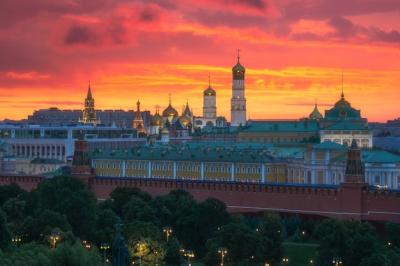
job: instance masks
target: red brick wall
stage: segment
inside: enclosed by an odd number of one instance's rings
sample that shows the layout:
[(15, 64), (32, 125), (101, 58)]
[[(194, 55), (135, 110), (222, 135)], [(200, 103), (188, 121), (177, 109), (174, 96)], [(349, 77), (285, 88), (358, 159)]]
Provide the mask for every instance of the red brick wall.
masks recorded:
[[(89, 180), (89, 186), (99, 199), (106, 199), (116, 187), (136, 187), (155, 196), (164, 195), (175, 189), (183, 189), (191, 193), (195, 199), (201, 201), (211, 197), (216, 198), (226, 203), (230, 212), (257, 212), (270, 210), (285, 213), (298, 213), (310, 215), (316, 215), (340, 219), (346, 219), (400, 222), (400, 193), (384, 191), (371, 191), (359, 185), (343, 184), (338, 188), (315, 188), (283, 186), (269, 186), (254, 184), (241, 184), (203, 183), (186, 181), (178, 182), (171, 180), (131, 179), (100, 178)], [(16, 176), (0, 176), (0, 185), (15, 183), (24, 189), (29, 190), (35, 189), (42, 179), (41, 177)]]

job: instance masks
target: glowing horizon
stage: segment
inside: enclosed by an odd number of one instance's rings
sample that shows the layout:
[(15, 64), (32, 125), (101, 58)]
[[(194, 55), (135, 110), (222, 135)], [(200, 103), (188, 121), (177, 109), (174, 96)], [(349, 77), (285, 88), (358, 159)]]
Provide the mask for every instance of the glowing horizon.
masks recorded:
[[(24, 119), (35, 110), (56, 107), (63, 109), (82, 109), (88, 81), (90, 79), (97, 109), (116, 109), (133, 110), (139, 98), (143, 109), (153, 113), (157, 104), (162, 112), (168, 103), (168, 94), (172, 93), (172, 105), (180, 112), (187, 99), (196, 116), (202, 116), (202, 91), (208, 87), (208, 75), (211, 74), (211, 85), (217, 92), (217, 113), (230, 121), (231, 67), (236, 63), (236, 49), (241, 48), (241, 62), (246, 68), (246, 82), (247, 114), (249, 119), (296, 119), (308, 116), (316, 101), (322, 114), (340, 98), (343, 71), (345, 98), (370, 121), (386, 121), (400, 116), (400, 55), (399, 51), (400, 35), (399, 2), (392, 0), (379, 1), (367, 0), (362, 8), (357, 1), (337, 1), (319, 0), (287, 1), (257, 0), (244, 1), (234, 0), (200, 0), (190, 4), (182, 0), (173, 1), (165, 0), (156, 1), (66, 0), (56, 1), (40, 0), (32, 2), (5, 0), (0, 3), (0, 10), (7, 11), (0, 18), (0, 119)], [(24, 9), (20, 9), (18, 1), (24, 2)]]

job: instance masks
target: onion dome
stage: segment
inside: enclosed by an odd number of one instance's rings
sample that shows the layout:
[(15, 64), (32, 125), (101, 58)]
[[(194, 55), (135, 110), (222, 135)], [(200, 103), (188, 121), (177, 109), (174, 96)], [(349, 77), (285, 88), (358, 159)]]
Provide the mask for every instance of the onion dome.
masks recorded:
[(309, 118), (313, 120), (318, 120), (323, 119), (323, 116), (318, 109), (317, 105), (315, 103), (315, 106), (312, 112), (310, 113)]
[(189, 124), (191, 123), (191, 121), (190, 117), (189, 117), (185, 115), (183, 116), (181, 116), (178, 121), (179, 121), (179, 123), (185, 127)]
[(235, 66), (232, 69), (233, 80), (234, 79), (238, 80), (236, 79), (242, 80), (244, 79), (245, 69), (240, 63), (240, 53), (239, 55), (240, 50), (238, 50), (237, 62)]
[(171, 103), (171, 99), (169, 99), (169, 104), (166, 109), (162, 112), (163, 117), (178, 117), (178, 112), (172, 107)]
[(204, 91), (204, 96), (216, 96), (216, 93), (214, 89), (210, 86), (205, 90)]
[(160, 116), (158, 112), (153, 116), (152, 117), (150, 123), (153, 126), (161, 126), (163, 123), (162, 117)]

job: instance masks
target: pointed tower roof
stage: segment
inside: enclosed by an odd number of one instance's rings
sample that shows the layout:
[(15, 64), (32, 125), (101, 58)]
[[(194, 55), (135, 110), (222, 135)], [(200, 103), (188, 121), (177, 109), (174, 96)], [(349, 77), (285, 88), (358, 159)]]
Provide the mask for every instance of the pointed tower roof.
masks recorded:
[(345, 177), (345, 182), (350, 183), (363, 183), (364, 181), (364, 169), (363, 165), (361, 161), (361, 151), (357, 144), (356, 140), (354, 138), (348, 151), (346, 166)]
[(89, 79), (88, 88), (87, 97), (85, 98), (89, 99), (93, 99), (92, 95), (91, 88), (90, 80)]
[(193, 114), (189, 107), (188, 100), (187, 100), (185, 108), (182, 114), (182, 116), (192, 117), (193, 115)]
[(309, 118), (313, 120), (318, 120), (323, 119), (323, 116), (318, 109), (317, 104), (315, 104), (313, 111), (310, 113)]

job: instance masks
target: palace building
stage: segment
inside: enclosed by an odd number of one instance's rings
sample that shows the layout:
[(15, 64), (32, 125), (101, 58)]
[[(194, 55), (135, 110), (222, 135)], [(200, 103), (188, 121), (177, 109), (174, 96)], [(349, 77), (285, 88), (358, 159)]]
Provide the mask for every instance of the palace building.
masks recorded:
[[(338, 185), (345, 181), (346, 163), (348, 154), (347, 147), (333, 142), (327, 142), (316, 144), (298, 144), (294, 145), (234, 142), (225, 143), (187, 142), (186, 144), (176, 145), (146, 145), (130, 149), (118, 150), (96, 150), (91, 153), (91, 162), (97, 176), (104, 177), (166, 179), (182, 179), (233, 182), (306, 184), (311, 185)], [(382, 187), (392, 189), (400, 189), (400, 156), (381, 150), (367, 150), (360, 150), (362, 165), (365, 170), (365, 182), (372, 186)], [(353, 146), (358, 144), (354, 139)]]

